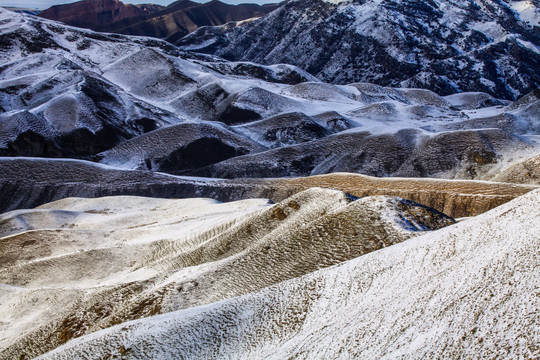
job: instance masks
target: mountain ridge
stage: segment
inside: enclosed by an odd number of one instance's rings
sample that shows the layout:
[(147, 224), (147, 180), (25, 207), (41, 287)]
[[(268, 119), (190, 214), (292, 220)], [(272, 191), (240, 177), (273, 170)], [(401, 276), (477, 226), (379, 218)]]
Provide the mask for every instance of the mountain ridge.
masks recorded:
[(426, 88), (445, 96), (460, 91), (480, 91), (489, 93), (497, 97), (514, 100), (540, 85), (540, 77), (536, 71), (540, 66), (540, 10), (537, 3), (531, 2), (532, 15), (522, 16), (523, 10), (513, 2), (498, 0), (460, 2), (435, 0), (421, 3), (397, 0), (387, 1), (323, 1), (291, 0), (266, 17), (238, 29), (218, 27), (200, 29), (175, 43), (191, 50), (217, 55), (232, 61), (245, 60), (264, 64), (287, 63), (299, 66), (324, 81), (339, 84), (355, 82), (371, 82), (385, 86)]
[(179, 0), (167, 6), (148, 4), (132, 5), (123, 3), (119, 0), (83, 0), (75, 3), (63, 5), (56, 5), (39, 13), (40, 17), (63, 22), (69, 25), (91, 29), (97, 31), (142, 36), (147, 36), (167, 39), (171, 42), (178, 40), (201, 26), (209, 26), (220, 25), (230, 22), (246, 20), (259, 17), (273, 10), (277, 5), (268, 4), (264, 5), (248, 4), (231, 5), (215, 0), (205, 3), (200, 3), (187, 0)]

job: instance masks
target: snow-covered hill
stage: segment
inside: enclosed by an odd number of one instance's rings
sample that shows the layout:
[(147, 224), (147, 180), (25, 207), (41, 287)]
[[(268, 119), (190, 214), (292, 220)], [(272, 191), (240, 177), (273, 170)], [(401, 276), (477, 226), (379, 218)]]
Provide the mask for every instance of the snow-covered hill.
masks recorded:
[(127, 168), (206, 176), (234, 177), (312, 175), (338, 171), (349, 171), (378, 176), (433, 176), (451, 178), (488, 178), (512, 163), (538, 153), (533, 137), (540, 132), (538, 91), (514, 103), (497, 99), (484, 93), (463, 93), (445, 98), (427, 90), (383, 87), (366, 83), (339, 86), (323, 83), (301, 70), (289, 65), (262, 66), (252, 63), (234, 63), (182, 51), (160, 40), (96, 33), (1, 10), (2, 68), (0, 79), (0, 155), (81, 158)]
[(356, 82), (372, 82), (384, 86), (425, 88), (446, 95), (461, 91), (483, 91), (504, 99), (516, 99), (540, 85), (540, 6), (539, 1), (487, 0), (434, 0), (430, 1), (382, 0), (292, 0), (261, 19), (239, 28), (213, 27), (201, 28), (176, 43), (187, 49), (218, 55), (230, 60), (248, 60), (263, 64), (286, 63), (297, 65), (324, 81), (340, 84)]
[[(210, 359), (217, 358), (282, 359), (287, 358), (311, 359), (461, 357), (538, 358), (538, 285), (539, 273), (537, 251), (540, 244), (540, 191), (534, 191), (483, 215), (366, 255), (245, 295), (210, 304), (121, 324), (75, 339), (40, 358), (45, 359), (100, 359), (105, 357)], [(39, 310), (46, 307), (45, 296), (64, 303), (73, 298), (69, 295), (85, 288), (47, 287), (40, 281), (30, 279), (26, 287), (7, 287), (5, 291), (14, 312), (24, 312), (30, 305)], [(295, 261), (305, 265), (312, 259), (308, 254), (327, 247), (315, 241), (289, 243), (286, 231), (277, 237), (288, 241), (267, 243), (261, 253), (267, 258), (280, 257), (278, 263), (249, 272), (252, 285), (270, 277), (256, 275), (268, 269), (275, 273), (297, 269), (280, 264), (294, 254), (301, 254)], [(174, 276), (165, 282), (172, 285), (168, 291), (155, 291), (153, 301), (141, 301), (134, 311), (155, 308), (155, 301), (164, 297), (181, 298), (198, 293), (211, 284), (210, 279), (201, 281), (200, 272), (211, 273), (230, 260), (232, 256), (204, 267), (184, 268), (185, 275)], [(384, 221), (395, 219), (394, 200), (367, 198), (349, 203), (343, 195), (327, 192), (322, 198), (336, 202), (329, 214), (343, 208), (346, 220), (357, 210)], [(66, 335), (65, 340), (89, 330), (88, 322), (79, 320), (81, 315), (91, 319), (97, 313), (113, 314), (126, 300), (127, 288), (111, 307), (103, 303), (114, 299), (103, 293), (88, 311), (80, 312), (63, 322), (56, 336)], [(75, 216), (85, 223), (99, 217), (119, 220), (116, 207), (108, 201), (106, 209), (94, 207), (93, 202), (75, 204), (71, 201), (51, 205), (51, 209), (86, 210), (85, 214), (69, 212), (62, 216)], [(4, 320), (8, 329), (27, 323), (12, 312)], [(40, 353), (31, 344), (39, 343), (40, 337), (35, 336), (18, 346), (32, 354)], [(352, 223), (344, 222), (342, 227), (325, 227), (322, 221), (315, 231), (345, 231)], [(257, 260), (246, 254), (237, 273)], [(234, 254), (239, 243), (233, 242), (219, 250)], [(170, 256), (170, 251), (161, 251), (152, 260), (157, 262)], [(296, 216), (296, 205), (290, 204), (284, 218)], [(122, 262), (115, 262), (115, 273), (131, 252), (124, 248)], [(55, 282), (64, 282), (66, 272), (56, 270)], [(149, 276), (157, 270), (150, 272), (141, 267), (137, 277)], [(80, 231), (77, 226), (72, 230), (61, 230), (67, 237)], [(19, 235), (29, 237), (30, 232), (2, 239), (13, 243)], [(173, 309), (177, 303), (171, 302), (156, 310)], [(240, 204), (231, 204), (228, 211), (240, 211)], [(294, 245), (285, 252), (279, 252), (284, 243)], [(204, 210), (224, 205), (201, 204)], [(309, 222), (293, 232), (301, 232), (310, 227)], [(317, 189), (299, 197), (321, 194)], [(284, 202), (259, 213), (286, 206)], [(325, 253), (319, 260), (327, 259), (335, 252)], [(139, 247), (147, 245), (147, 241), (134, 241)], [(164, 204), (152, 204), (159, 213)], [(173, 262), (164, 267), (168, 269), (181, 264)], [(220, 285), (230, 277), (217, 277)], [(122, 231), (137, 235), (138, 229)], [(227, 266), (228, 271), (235, 273), (235, 266)], [(91, 255), (88, 250), (78, 257)], [(229, 287), (237, 283), (230, 278)], [(29, 298), (35, 302), (17, 301)], [(399, 222), (385, 228), (393, 229)], [(118, 281), (118, 275), (108, 283)], [(36, 267), (43, 261), (34, 261)]]
[[(33, 357), (75, 338), (121, 322), (211, 303), (256, 291), (268, 286), (312, 272), (403, 241), (426, 231), (431, 231), (453, 224), (454, 220), (434, 210), (403, 199), (387, 197), (370, 197), (359, 199), (338, 191), (314, 188), (297, 194), (275, 205), (261, 199), (222, 204), (206, 199), (167, 200), (121, 197), (94, 199), (67, 199), (32, 210), (20, 210), (0, 216), (0, 250), (3, 260), (0, 270), (0, 313), (2, 320), (0, 331), (0, 360), (25, 355)], [(28, 296), (36, 300), (27, 303)]]

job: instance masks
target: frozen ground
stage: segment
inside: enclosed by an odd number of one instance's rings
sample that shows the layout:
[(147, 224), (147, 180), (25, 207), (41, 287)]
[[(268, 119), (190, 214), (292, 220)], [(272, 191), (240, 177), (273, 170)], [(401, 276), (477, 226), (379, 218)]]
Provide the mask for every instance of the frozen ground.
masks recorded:
[(402, 241), (419, 234), (453, 224), (454, 220), (432, 209), (402, 199), (390, 197), (370, 197), (358, 199), (339, 191), (311, 188), (272, 206), (262, 198), (224, 204), (205, 199), (165, 200), (130, 197), (114, 197), (88, 200), (70, 197), (32, 210), (21, 210), (4, 214), (0, 219), (0, 251), (3, 261), (0, 269), (1, 297), (0, 358), (7, 359), (23, 355), (36, 356), (69, 340), (121, 322), (211, 303), (260, 290), (265, 287), (327, 267)]
[(121, 324), (71, 341), (41, 358), (46, 359), (95, 359), (108, 357), (165, 359), (180, 356), (186, 359), (219, 358), (294, 358), (311, 359), (461, 357), (536, 358), (540, 355), (538, 327), (538, 248), (540, 241), (539, 191), (534, 191), (487, 213), (460, 223), (357, 258), (330, 268), (320, 270), (270, 287), (258, 292), (216, 303)]

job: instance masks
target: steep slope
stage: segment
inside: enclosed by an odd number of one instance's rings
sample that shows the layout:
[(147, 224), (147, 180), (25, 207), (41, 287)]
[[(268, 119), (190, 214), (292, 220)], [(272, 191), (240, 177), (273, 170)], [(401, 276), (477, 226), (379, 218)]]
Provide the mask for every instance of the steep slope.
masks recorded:
[[(265, 287), (327, 267), (402, 241), (426, 231), (435, 230), (454, 223), (453, 219), (424, 206), (396, 198), (380, 197), (357, 199), (338, 191), (314, 188), (300, 193), (278, 204), (269, 205), (263, 200), (247, 200), (239, 203), (219, 204), (209, 200), (198, 199), (165, 201), (136, 198), (109, 198), (92, 200), (68, 199), (33, 210), (8, 213), (0, 218), (2, 253), (4, 260), (0, 269), (0, 280), (8, 286), (0, 310), (3, 320), (0, 348), (0, 358), (35, 356), (71, 339), (117, 323), (214, 302), (259, 290)], [(31, 295), (41, 304), (24, 317), (27, 306), (22, 300)], [(50, 311), (53, 305), (62, 305), (55, 315)]]
[(267, 147), (274, 148), (306, 142), (322, 138), (332, 133), (309, 117), (302, 113), (290, 113), (279, 115), (262, 120), (235, 127), (235, 130), (242, 133)]
[(239, 28), (203, 28), (176, 43), (188, 49), (218, 55), (230, 60), (247, 60), (265, 64), (286, 63), (297, 65), (323, 80), (331, 83), (371, 82), (386, 86), (426, 88), (447, 96), (459, 91), (483, 91), (500, 98), (515, 99), (540, 85), (540, 79), (537, 70), (540, 66), (540, 10), (537, 1), (520, 2), (505, 0), (478, 0), (462, 2), (443, 0), (416, 2), (397, 0), (386, 1), (374, 0), (363, 1), (341, 0), (294, 0), (286, 3), (268, 16)]
[(40, 13), (40, 17), (62, 22), (73, 26), (91, 29), (97, 31), (162, 38), (172, 41), (178, 40), (202, 26), (213, 26), (261, 17), (275, 9), (277, 5), (268, 4), (264, 6), (249, 4), (229, 5), (216, 0), (201, 4), (188, 0), (177, 1), (166, 7), (149, 4), (137, 5), (125, 4), (118, 0), (83, 0), (72, 4), (56, 5)]
[(40, 359), (67, 359), (77, 356), (89, 359), (120, 355), (128, 359), (181, 356), (186, 359), (215, 358), (290, 358), (313, 359), (370, 358), (476, 357), (535, 358), (539, 355), (537, 336), (538, 280), (539, 274), (537, 252), (540, 241), (540, 214), (537, 210), (540, 199), (540, 191), (535, 191), (481, 216), (458, 224), (305, 276), (278, 284), (259, 292), (213, 304), (123, 324), (74, 340), (44, 356)]
[(132, 169), (145, 169), (155, 171), (173, 172), (199, 168), (234, 157), (265, 150), (263, 146), (238, 135), (217, 123), (184, 123), (156, 130), (123, 143), (103, 153), (97, 155), (101, 163)]
[(227, 180), (196, 178), (187, 178), (145, 171), (121, 170), (111, 167), (84, 161), (28, 158), (0, 158), (0, 212), (18, 209), (26, 209), (68, 197), (85, 197), (92, 198), (117, 195), (132, 195), (162, 198), (179, 198), (208, 197), (223, 201), (230, 201), (253, 198), (269, 198), (277, 203), (299, 192), (315, 187), (322, 187), (328, 189), (338, 189), (359, 197), (378, 195), (396, 196), (428, 205), (454, 217), (476, 216), (539, 187), (532, 185), (523, 185), (474, 181), (456, 181), (437, 179), (422, 179), (376, 178), (355, 174), (334, 174), (302, 178), (264, 179), (241, 179)]
[[(223, 178), (260, 178), (316, 175), (337, 172), (351, 172), (380, 177), (390, 176), (456, 178), (476, 179), (489, 172), (494, 172), (503, 167), (505, 154), (517, 152), (536, 153), (538, 148), (536, 144), (525, 139), (495, 129), (456, 131), (429, 134), (413, 129), (404, 129), (392, 134), (371, 135), (367, 132), (346, 132), (299, 144), (233, 158), (201, 169), (178, 172), (178, 174)], [(276, 136), (264, 139), (266, 144)]]

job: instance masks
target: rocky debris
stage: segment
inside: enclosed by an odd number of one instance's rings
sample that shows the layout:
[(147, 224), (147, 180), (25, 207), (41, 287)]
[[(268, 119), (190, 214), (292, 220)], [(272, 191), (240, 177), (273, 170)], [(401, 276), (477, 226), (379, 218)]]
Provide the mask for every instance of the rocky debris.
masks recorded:
[(331, 132), (336, 133), (350, 129), (356, 127), (356, 124), (342, 115), (335, 111), (326, 112), (312, 116), (312, 119), (320, 125), (326, 128)]

